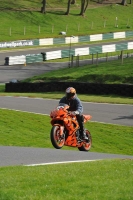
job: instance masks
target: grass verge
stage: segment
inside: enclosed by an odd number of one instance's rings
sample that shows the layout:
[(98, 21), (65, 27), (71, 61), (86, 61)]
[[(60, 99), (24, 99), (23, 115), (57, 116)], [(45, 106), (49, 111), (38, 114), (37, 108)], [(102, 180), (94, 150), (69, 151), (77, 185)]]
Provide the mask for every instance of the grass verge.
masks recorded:
[(110, 199), (117, 200), (119, 199), (124, 200), (128, 200), (132, 199), (133, 193), (132, 187), (133, 179), (132, 167), (133, 165), (133, 160), (108, 160), (104, 161), (100, 161), (84, 163), (80, 163), (66, 164), (43, 166), (33, 167), (5, 167), (0, 168), (0, 180), (1, 178), (0, 187), (1, 188), (0, 195), (0, 200), (20, 200), (24, 199), (29, 200), (54, 200), (75, 200), (80, 199), (84, 200), (89, 198), (89, 200), (95, 200), (93, 199), (104, 200)]
[[(15, 146), (36, 147), (53, 148), (51, 143), (50, 140), (50, 132), (51, 128), (50, 121), (50, 117), (48, 116), (28, 113), (22, 112), (13, 111), (4, 109), (0, 109), (0, 116), (1, 136), (0, 145), (7, 146)], [(86, 128), (89, 129), (92, 135), (93, 140), (93, 144), (91, 150), (93, 152), (113, 153), (118, 154), (133, 155), (133, 146), (132, 148), (133, 140), (133, 127), (115, 125), (107, 124), (103, 124), (94, 122), (90, 122), (86, 124)], [(77, 150), (77, 148), (63, 147), (63, 149), (66, 149)]]
[[(121, 104), (133, 104), (133, 98), (131, 97), (127, 97), (112, 95), (100, 95), (78, 94), (78, 97), (82, 100), (80, 101), (91, 102), (104, 103)], [(55, 99), (60, 99), (63, 95), (64, 97), (64, 93), (62, 92), (53, 92), (37, 93), (10, 93), (2, 92), (1, 91), (0, 96), (13, 96), (17, 97), (21, 96), (25, 97), (38, 98)]]
[(72, 81), (79, 82), (86, 82), (95, 83), (114, 84), (120, 84), (124, 83), (129, 84), (133, 84), (133, 70), (132, 66), (133, 58), (127, 58), (129, 59), (124, 59), (124, 63), (123, 66), (119, 60), (113, 61), (106, 63), (100, 63), (97, 65), (87, 65), (80, 67), (65, 68), (63, 69), (55, 70), (51, 72), (46, 73), (39, 76), (35, 76), (31, 78), (24, 80), (24, 82), (28, 82), (47, 81), (69, 81), (74, 82)]

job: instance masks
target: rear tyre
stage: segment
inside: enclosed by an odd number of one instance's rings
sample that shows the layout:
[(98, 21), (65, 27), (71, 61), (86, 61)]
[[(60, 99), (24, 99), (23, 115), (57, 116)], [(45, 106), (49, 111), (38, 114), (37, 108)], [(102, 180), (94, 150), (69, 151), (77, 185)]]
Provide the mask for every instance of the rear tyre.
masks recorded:
[(58, 126), (53, 126), (51, 130), (50, 137), (52, 145), (57, 149), (61, 149), (64, 145), (65, 139), (65, 137), (60, 135), (60, 127)]
[(77, 148), (80, 150), (78, 151), (89, 151), (92, 145), (92, 138), (90, 133), (87, 129), (86, 131), (86, 135), (88, 138), (88, 140), (84, 141), (82, 146)]

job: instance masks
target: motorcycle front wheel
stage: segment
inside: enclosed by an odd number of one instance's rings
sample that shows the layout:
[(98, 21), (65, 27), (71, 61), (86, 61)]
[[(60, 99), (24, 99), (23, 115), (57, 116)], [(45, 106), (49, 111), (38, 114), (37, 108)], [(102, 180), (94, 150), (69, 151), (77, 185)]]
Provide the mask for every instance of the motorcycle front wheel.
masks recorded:
[(88, 140), (82, 143), (84, 144), (80, 147), (77, 148), (81, 151), (89, 151), (92, 145), (92, 138), (90, 133), (87, 129), (86, 131), (86, 135), (88, 138)]
[(53, 126), (51, 130), (50, 137), (52, 145), (57, 149), (60, 149), (64, 146), (65, 138), (64, 136), (60, 135), (60, 127), (58, 126)]

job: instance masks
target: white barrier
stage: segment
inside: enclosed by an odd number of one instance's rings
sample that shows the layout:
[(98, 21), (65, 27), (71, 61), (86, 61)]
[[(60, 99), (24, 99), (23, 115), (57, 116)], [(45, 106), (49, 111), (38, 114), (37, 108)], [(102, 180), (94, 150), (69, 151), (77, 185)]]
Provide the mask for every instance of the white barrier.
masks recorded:
[(102, 40), (103, 37), (102, 34), (97, 34), (95, 35), (90, 35), (90, 41), (98, 41)]
[(53, 45), (53, 38), (48, 38), (46, 39), (39, 39), (39, 42), (40, 46), (43, 45)]
[(74, 43), (78, 43), (78, 36), (74, 37), (76, 36), (72, 36), (70, 37), (66, 37), (65, 40), (66, 45), (67, 44)]
[(46, 52), (45, 60), (49, 60), (61, 58), (61, 50), (58, 51)]
[[(6, 61), (5, 64), (8, 65), (23, 64), (27, 63), (42, 62), (46, 60), (58, 59), (66, 57), (69, 57), (70, 49), (66, 49), (68, 50), (59, 50), (55, 51), (45, 52), (45, 58), (43, 58), (41, 54), (27, 55), (16, 56), (6, 57), (5, 60)], [(118, 51), (125, 50), (133, 49), (133, 42), (128, 42), (128, 43), (110, 44), (111, 45), (96, 46), (92, 47), (78, 48), (72, 49), (71, 54), (71, 55), (73, 54), (74, 56), (81, 55), (89, 55), (91, 51), (91, 54), (100, 53), (105, 53)], [(65, 57), (64, 55), (65, 53)]]
[(23, 64), (26, 63), (26, 56), (24, 55), (20, 55), (22, 56), (10, 56), (9, 59), (9, 65)]
[(89, 48), (88, 47), (86, 48), (76, 48), (75, 51), (75, 56), (80, 55), (89, 55)]
[(133, 49), (133, 42), (128, 42), (128, 49)]
[(115, 52), (116, 51), (116, 47), (115, 44), (111, 44), (113, 45), (103, 45), (102, 48), (102, 52), (104, 53), (111, 52)]
[(118, 32), (114, 33), (114, 39), (121, 38), (125, 38), (126, 37), (126, 33), (124, 32)]

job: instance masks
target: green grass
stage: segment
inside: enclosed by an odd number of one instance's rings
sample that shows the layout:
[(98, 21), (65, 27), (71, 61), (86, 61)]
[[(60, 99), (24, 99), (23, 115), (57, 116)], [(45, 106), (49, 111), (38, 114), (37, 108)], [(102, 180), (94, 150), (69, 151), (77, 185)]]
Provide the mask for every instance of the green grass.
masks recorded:
[(133, 164), (133, 160), (126, 160), (111, 160), (82, 163), (64, 164), (44, 166), (32, 167), (1, 167), (0, 170), (1, 171), (0, 176), (1, 181), (0, 184), (1, 189), (0, 194), (0, 199), (3, 200), (45, 200), (64, 200), (75, 200), (79, 199), (86, 200), (86, 199), (93, 200), (113, 200), (128, 200), (132, 199), (133, 195), (132, 185), (133, 183), (133, 172), (132, 168)]
[[(133, 104), (133, 98), (131, 97), (126, 97), (114, 95), (100, 95), (78, 94), (78, 97), (82, 100), (80, 101), (91, 102), (105, 103), (120, 104)], [(36, 93), (10, 93), (2, 91), (1, 93), (0, 91), (0, 96), (19, 96), (30, 97), (34, 98), (36, 97), (50, 99), (60, 99), (63, 95), (64, 97), (64, 92), (52, 92)], [(5, 90), (5, 88), (3, 85), (2, 89)]]
[(33, 82), (38, 80), (49, 81), (71, 81), (97, 83), (106, 83), (113, 84), (117, 83), (119, 84), (124, 83), (129, 84), (133, 84), (133, 69), (132, 65), (133, 61), (133, 58), (127, 58), (129, 59), (124, 59), (124, 64), (122, 65), (120, 61), (120, 60), (113, 61), (106, 63), (108, 62), (102, 63), (97, 64), (99, 65), (88, 65), (81, 67), (66, 68), (46, 73), (39, 76), (35, 76), (31, 78), (24, 80), (24, 82)]
[(0, 93), (4, 93), (5, 91), (5, 84), (1, 84), (3, 85), (0, 85)]
[[(0, 109), (0, 118), (1, 136), (0, 145), (9, 146), (15, 146), (36, 147), (53, 148), (51, 143), (50, 140), (50, 131), (51, 129), (50, 118), (49, 116), (20, 112), (2, 109)], [(87, 127), (90, 131), (92, 135), (93, 140), (93, 144), (91, 150), (93, 152), (98, 152), (111, 153), (122, 154), (133, 155), (133, 146), (132, 148), (133, 140), (133, 129), (132, 127), (116, 125), (96, 123), (97, 122), (91, 122), (86, 124), (86, 129)], [(77, 148), (63, 147), (63, 149), (68, 149), (77, 150)]]
[[(0, 17), (1, 25), (1, 32), (0, 30), (1, 41), (9, 41), (23, 39), (31, 39), (51, 37), (59, 37), (59, 32), (67, 30), (67, 36), (74, 35), (86, 35), (91, 34), (112, 32), (123, 31), (129, 31), (133, 30), (133, 26), (132, 13), (133, 5), (128, 3), (128, 6), (123, 6), (114, 4), (112, 5), (100, 6), (96, 2), (92, 2), (89, 5), (84, 17), (78, 15), (80, 9), (75, 5), (71, 5), (70, 15), (68, 16), (64, 15), (67, 5), (67, 1), (49, 1), (47, 5), (47, 14), (40, 14), (41, 3), (39, 0), (27, 1), (17, 1), (11, 0), (9, 4), (7, 0), (1, 0), (1, 13)], [(116, 16), (118, 19), (118, 28), (115, 27), (115, 22)], [(104, 23), (106, 20), (106, 25), (104, 29)], [(80, 5), (80, 1), (76, 2)], [(39, 25), (40, 27), (40, 34), (39, 31)], [(11, 35), (10, 32), (10, 27), (11, 29)], [(25, 29), (25, 35), (24, 32), (24, 27)]]

